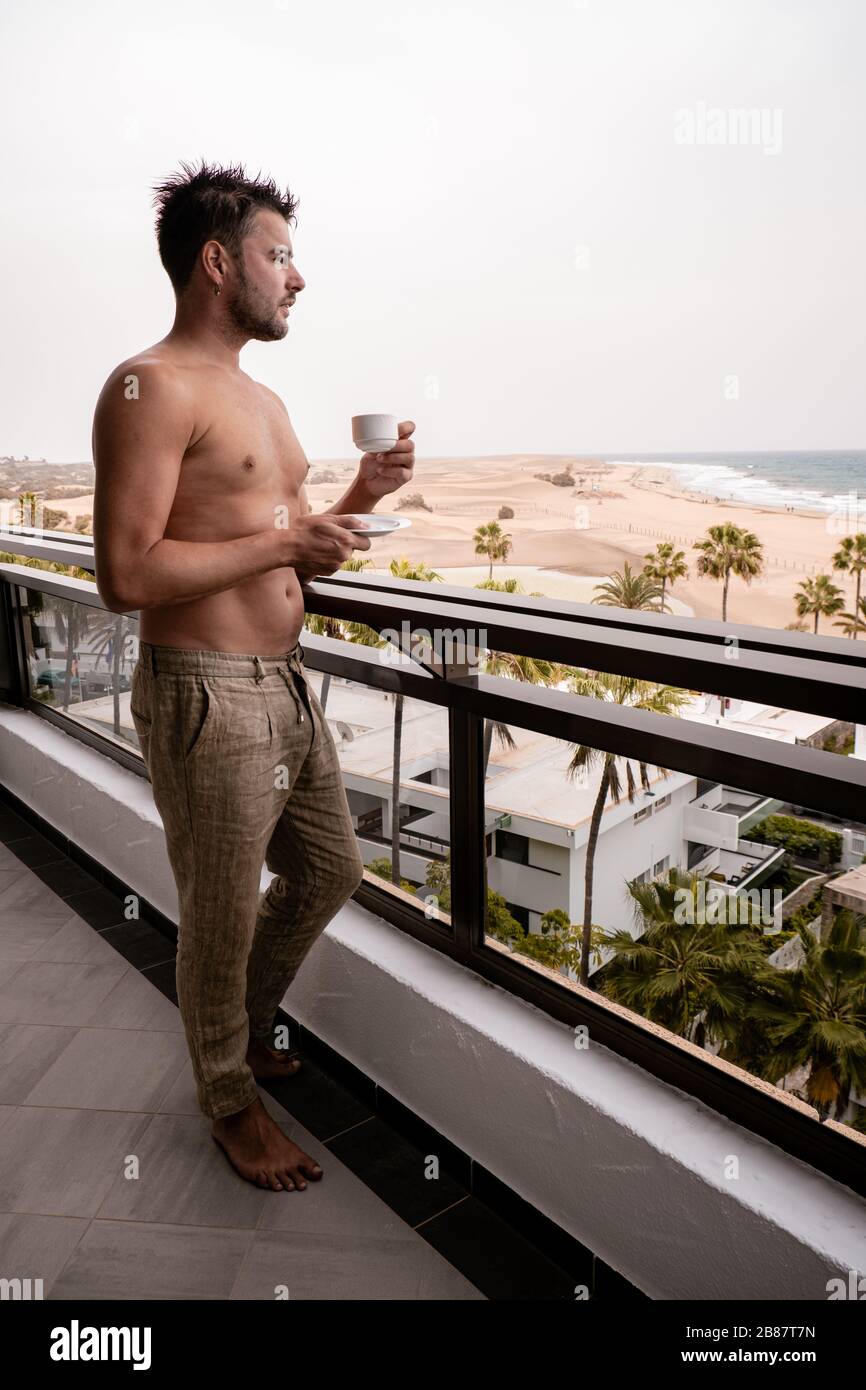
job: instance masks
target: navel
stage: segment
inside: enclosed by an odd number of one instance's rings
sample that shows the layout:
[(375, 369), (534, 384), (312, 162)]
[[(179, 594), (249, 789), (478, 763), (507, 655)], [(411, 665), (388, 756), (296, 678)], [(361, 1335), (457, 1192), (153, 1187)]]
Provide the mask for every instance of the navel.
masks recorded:
[(252, 455), (247, 455), (242, 463), (242, 467), (246, 470), (251, 471), (255, 466), (255, 461)]

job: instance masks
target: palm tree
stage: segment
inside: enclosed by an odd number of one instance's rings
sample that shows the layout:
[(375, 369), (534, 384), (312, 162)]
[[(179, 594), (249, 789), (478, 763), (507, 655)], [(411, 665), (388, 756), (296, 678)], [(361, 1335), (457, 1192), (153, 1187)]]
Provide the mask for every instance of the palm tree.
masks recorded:
[[(89, 611), (76, 602), (58, 598), (55, 609), (55, 621), (61, 637), (65, 642), (65, 675), (61, 707), (68, 711), (71, 695), (72, 666), (77, 654), (76, 648), (88, 634), (89, 622)], [(79, 700), (83, 700), (83, 683), (79, 675)]]
[(43, 507), (43, 526), (44, 524), (44, 501), (40, 495), (32, 491), (25, 491), (18, 494), (16, 501), (16, 524), (23, 527), (37, 529), (39, 521), (40, 502)]
[[(509, 676), (519, 681), (526, 681), (531, 685), (555, 685), (557, 681), (562, 680), (562, 673), (553, 676), (558, 669), (551, 663), (524, 656), (514, 656), (508, 652), (489, 652), (484, 663), (488, 676)], [(494, 733), (504, 748), (514, 748), (515, 744), (509, 726), (494, 719), (484, 720), (484, 776), (487, 777), (487, 769), (491, 754), (491, 747)], [(480, 584), (475, 584), (476, 589), (495, 589), (501, 594), (523, 594), (524, 590), (519, 579), (513, 577), (512, 580), (481, 580)], [(543, 594), (532, 594), (532, 598), (544, 598)]]
[[(306, 613), (303, 626), (314, 635), (321, 635), (339, 639), (345, 636), (345, 625), (339, 620), (330, 616), (313, 613)], [(368, 567), (371, 563), (370, 559), (358, 556), (351, 556), (339, 566), (341, 570), (358, 572)], [(327, 705), (331, 676), (330, 672), (324, 672), (319, 699), (323, 712)]]
[(842, 612), (840, 615), (843, 621), (835, 623), (834, 626), (841, 628), (847, 636), (856, 637), (860, 634), (866, 633), (866, 597), (861, 597), (854, 612)]
[(94, 643), (93, 649), (98, 660), (110, 647), (111, 656), (113, 704), (113, 731), (116, 737), (120, 738), (120, 683), (121, 665), (124, 637), (124, 625), (126, 620), (124, 615), (106, 612), (99, 615), (91, 626), (89, 635)]
[(477, 528), (474, 534), (475, 550), (476, 554), (488, 556), (490, 564), (489, 578), (492, 578), (493, 560), (507, 560), (512, 547), (512, 536), (508, 533), (504, 533), (497, 520), (492, 521)]
[(495, 580), (491, 578), (478, 582), (474, 587), (481, 589), (517, 594), (525, 592), (519, 580), (515, 577), (511, 577), (504, 580)]
[(766, 1079), (776, 1082), (797, 1067), (810, 1067), (805, 1089), (807, 1100), (817, 1108), (822, 1123), (834, 1110), (837, 1120), (845, 1113), (851, 1089), (866, 1091), (866, 917), (844, 909), (837, 913), (822, 941), (803, 925), (798, 929), (804, 957), (795, 968), (775, 971), (762, 980), (762, 996), (750, 1005), (749, 1014), (765, 1023), (772, 1048), (765, 1073)]
[[(398, 692), (395, 696), (393, 757), (392, 762), (391, 828), (391, 881), (397, 886), (401, 884), (400, 863), (400, 780), (403, 708), (404, 696)], [(398, 578), (418, 582), (440, 581), (442, 576), (422, 562), (414, 562), (404, 557), (390, 561), (390, 573)], [(376, 640), (371, 642), (362, 634), (363, 624), (345, 624), (349, 640), (360, 641), (366, 645), (385, 646), (385, 641), (370, 629), (366, 629)]]
[[(484, 776), (486, 776), (494, 732), (502, 747), (511, 748), (516, 747), (515, 742), (508, 726), (498, 721), (485, 721), (484, 732)], [(480, 582), (474, 586), (480, 589), (512, 593), (516, 594), (525, 592), (517, 577), (512, 577), (500, 582), (491, 578)]]
[[(339, 620), (330, 616), (313, 613), (307, 613), (304, 622), (304, 626), (311, 634), (338, 638), (342, 637), (342, 626)], [(323, 711), (326, 709), (331, 679), (331, 673), (323, 672), (319, 699)]]
[(722, 620), (727, 621), (727, 603), (730, 578), (732, 574), (742, 578), (747, 584), (763, 571), (763, 546), (755, 535), (728, 522), (709, 527), (705, 538), (695, 544), (694, 548), (700, 552), (697, 564), (697, 574), (723, 580)]
[[(607, 935), (602, 943), (616, 954), (604, 969), (604, 995), (704, 1048), (708, 1042), (736, 1041), (745, 1010), (753, 998), (752, 977), (765, 966), (766, 958), (760, 935), (750, 923), (701, 921), (697, 907), (701, 878), (674, 866), (660, 880), (628, 883), (639, 933), (637, 939), (624, 929)], [(690, 896), (695, 910), (685, 914), (681, 909)]]
[[(855, 592), (854, 613), (859, 611), (861, 600), (861, 585), (862, 575), (866, 568), (866, 533), (860, 532), (854, 535), (845, 536), (833, 558), (833, 566), (836, 570), (855, 574)], [(860, 630), (855, 624), (852, 629), (845, 634), (856, 639)]]
[(666, 588), (669, 584), (671, 588), (677, 580), (688, 576), (688, 567), (685, 560), (685, 553), (681, 550), (675, 550), (671, 542), (658, 543), (655, 553), (647, 553), (644, 558), (646, 562), (643, 573), (661, 583), (661, 610), (666, 612)]
[(832, 617), (844, 608), (844, 594), (828, 575), (822, 574), (802, 581), (795, 596), (795, 600), (798, 616), (814, 615), (814, 634), (818, 632), (819, 616)]
[[(637, 787), (632, 760), (581, 744), (576, 746), (568, 770), (570, 776), (576, 776), (601, 763), (601, 777), (592, 813), (586, 851), (584, 913), (580, 975), (580, 984), (587, 984), (591, 944), (594, 862), (602, 816), (609, 792), (615, 803), (623, 799), (622, 772), (624, 768), (627, 800), (633, 802)], [(573, 693), (638, 709), (675, 716), (690, 697), (686, 690), (631, 677), (572, 669), (569, 675), (569, 683)], [(644, 790), (649, 790), (648, 764), (640, 761), (638, 768), (640, 783)], [(668, 770), (658, 767), (659, 774), (666, 776)]]
[(621, 573), (616, 571), (606, 582), (595, 586), (594, 592), (600, 594), (593, 602), (599, 605), (658, 612), (664, 606), (662, 585), (645, 572), (633, 573), (627, 561)]
[[(484, 664), (485, 673), (494, 676), (509, 678), (533, 685), (555, 686), (563, 679), (564, 671), (558, 664), (539, 658), (492, 650), (487, 653)], [(484, 735), (484, 774), (486, 778), (494, 730), (503, 746), (510, 748), (515, 747), (515, 742), (508, 726), (497, 721), (485, 720)]]

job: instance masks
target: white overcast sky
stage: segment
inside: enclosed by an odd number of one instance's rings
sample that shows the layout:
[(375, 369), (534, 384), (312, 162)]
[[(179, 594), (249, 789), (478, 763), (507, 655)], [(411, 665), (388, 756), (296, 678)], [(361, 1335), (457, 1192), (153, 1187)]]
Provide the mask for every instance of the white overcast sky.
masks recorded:
[[(418, 455), (862, 447), (866, 234), (864, 0), (363, 0), (157, 0), (5, 1), (0, 20), (0, 102), (4, 131), (2, 403), (0, 452), (63, 461), (89, 460), (92, 405), (110, 368), (169, 329), (175, 301), (156, 251), (150, 186), (185, 160), (236, 161), (271, 174), (300, 198), (295, 259), (307, 282), (284, 341), (245, 347), (240, 364), (281, 394), (309, 457), (351, 457), (350, 415), (382, 410), (415, 420)], [(704, 108), (781, 111), (782, 146), (678, 144), (674, 113)]]

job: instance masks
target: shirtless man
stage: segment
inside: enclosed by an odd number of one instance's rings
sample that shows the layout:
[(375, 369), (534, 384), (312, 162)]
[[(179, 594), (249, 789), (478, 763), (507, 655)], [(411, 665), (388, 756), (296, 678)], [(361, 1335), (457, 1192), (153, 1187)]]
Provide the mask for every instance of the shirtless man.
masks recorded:
[[(267, 1045), (275, 1003), (328, 918), (360, 881), (361, 867), (332, 738), (315, 694), (305, 681), (299, 635), (304, 619), (303, 581), (336, 571), (355, 549), (368, 550), (370, 540), (347, 529), (413, 476), (413, 421), (401, 422), (398, 443), (388, 454), (363, 455), (355, 480), (331, 510), (312, 515), (303, 486), (309, 465), (281, 398), (240, 369), (239, 352), (248, 340), (277, 341), (287, 336), (289, 313), (305, 283), (294, 263), (289, 231), (298, 203), (269, 181), (250, 181), (242, 169), (200, 166), (156, 187), (158, 245), (177, 298), (173, 328), (161, 341), (123, 361), (107, 378), (96, 407), (93, 432), (95, 573), (101, 598), (114, 613), (140, 611), (140, 651), (130, 704), (164, 826), (180, 900), (178, 995), (203, 1111), (213, 1120), (211, 1133), (241, 1177), (271, 1190), (302, 1190), (323, 1171), (271, 1120), (252, 1079), (288, 1075), (300, 1064)], [(259, 874), (265, 860), (278, 876), (257, 909)], [(271, 788), (273, 768), (288, 769), (289, 789)]]

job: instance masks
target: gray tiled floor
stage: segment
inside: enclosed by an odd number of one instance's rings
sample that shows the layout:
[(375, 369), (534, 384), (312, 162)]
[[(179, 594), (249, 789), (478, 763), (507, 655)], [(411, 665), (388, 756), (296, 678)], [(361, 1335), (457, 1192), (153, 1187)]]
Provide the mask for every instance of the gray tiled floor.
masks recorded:
[(0, 844), (0, 1277), (42, 1278), (44, 1297), (56, 1299), (384, 1299), (480, 1299), (480, 1292), (265, 1092), (262, 1100), (284, 1129), (322, 1165), (325, 1177), (302, 1192), (265, 1192), (238, 1178), (211, 1137), (209, 1123), (198, 1110), (179, 1014), (174, 1006), (10, 852)]

